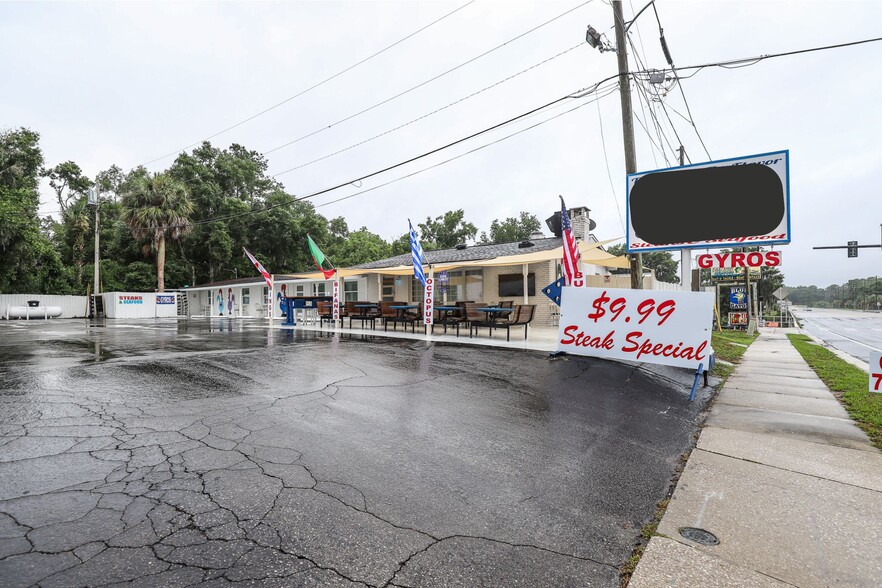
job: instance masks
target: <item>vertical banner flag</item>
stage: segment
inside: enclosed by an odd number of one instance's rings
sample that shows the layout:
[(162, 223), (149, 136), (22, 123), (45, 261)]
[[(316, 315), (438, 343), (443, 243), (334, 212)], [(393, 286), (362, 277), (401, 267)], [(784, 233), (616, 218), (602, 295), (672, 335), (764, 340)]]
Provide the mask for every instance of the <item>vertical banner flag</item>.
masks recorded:
[(426, 278), (424, 292), (423, 321), (425, 325), (433, 325), (434, 287), (434, 281), (433, 273), (430, 268), (430, 275)]
[(270, 288), (271, 293), (273, 285), (271, 276), (264, 267), (248, 250), (243, 248), (243, 250), (252, 263), (255, 267), (261, 274), (265, 280), (268, 287)]
[(333, 308), (332, 312), (336, 327), (336, 321), (340, 320), (340, 303), (339, 297), (340, 289), (339, 280), (334, 280), (333, 285)]
[(328, 262), (331, 267), (327, 271), (323, 266), (327, 259), (312, 239), (310, 235), (307, 235), (309, 249), (317, 268), (324, 275), (325, 279), (329, 279), (336, 273), (336, 269)]
[(565, 286), (571, 286), (582, 287), (584, 284), (583, 275), (579, 268), (580, 254), (577, 241), (574, 236), (570, 219), (562, 196), (560, 196), (561, 202), (561, 226), (563, 242), (563, 268), (566, 281)]
[(426, 279), (423, 267), (425, 263), (423, 251), (411, 223), (408, 218), (409, 225), (410, 241), (414, 272), (415, 277), (425, 286), (426, 282)]

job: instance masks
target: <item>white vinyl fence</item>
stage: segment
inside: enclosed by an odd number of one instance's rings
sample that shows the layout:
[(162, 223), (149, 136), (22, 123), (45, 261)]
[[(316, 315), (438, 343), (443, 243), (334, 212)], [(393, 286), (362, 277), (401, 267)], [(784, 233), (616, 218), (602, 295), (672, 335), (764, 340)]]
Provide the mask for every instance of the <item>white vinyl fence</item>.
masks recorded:
[[(6, 319), (8, 309), (12, 307), (28, 307), (28, 301), (39, 301), (39, 307), (57, 307), (61, 309), (61, 314), (59, 318), (80, 318), (88, 316), (89, 308), (89, 300), (87, 296), (28, 294), (0, 294), (0, 318)], [(36, 312), (31, 312), (32, 319), (38, 316)]]

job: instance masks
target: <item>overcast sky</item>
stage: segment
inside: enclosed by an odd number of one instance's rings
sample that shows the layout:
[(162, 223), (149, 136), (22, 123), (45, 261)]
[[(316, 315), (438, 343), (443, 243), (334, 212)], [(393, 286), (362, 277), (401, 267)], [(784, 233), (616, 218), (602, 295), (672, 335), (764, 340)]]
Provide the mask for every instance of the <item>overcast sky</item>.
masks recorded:
[[(262, 153), (319, 130), (314, 135), (267, 154), (270, 170), (292, 195), (306, 195), (392, 165), (528, 111), (615, 74), (615, 53), (600, 53), (583, 42), (588, 23), (614, 42), (612, 8), (605, 2), (455, 0), (451, 2), (250, 2), (0, 3), (0, 128), (27, 127), (39, 132), (47, 166), (73, 159), (91, 176), (115, 163), (126, 170), (197, 142), (305, 90), (451, 12), (463, 8), (376, 57), (265, 114), (210, 140), (221, 148), (235, 142)], [(882, 250), (861, 249), (859, 259), (847, 259), (844, 250), (812, 251), (814, 245), (879, 244), (882, 200), (877, 187), (882, 176), (882, 43), (769, 60), (741, 69), (707, 68), (682, 83), (696, 125), (713, 160), (789, 148), (791, 157), (792, 244), (783, 247), (787, 285), (839, 283), (850, 278), (882, 275)], [(486, 231), (492, 220), (528, 211), (544, 219), (556, 210), (560, 193), (569, 205), (590, 207), (599, 240), (623, 236), (625, 178), (619, 95), (615, 91), (594, 104), (595, 94), (573, 100), (406, 166), (313, 199), (321, 215), (345, 217), (352, 230), (364, 226), (390, 240), (406, 232), (408, 216), (416, 222), (463, 207), (467, 219)], [(658, 1), (657, 8), (674, 61), (678, 67), (882, 36), (882, 2)], [(656, 104), (664, 135), (658, 138), (648, 109), (635, 97), (638, 170), (665, 168), (679, 142)], [(645, 67), (665, 67), (657, 25), (650, 7), (630, 30)], [(689, 122), (679, 89), (663, 98), (675, 128), (693, 163), (709, 160)], [(334, 204), (330, 202), (369, 189), (496, 141), (540, 122), (536, 127), (427, 171)], [(493, 52), (346, 122), (335, 123), (424, 82), (505, 43)], [(281, 173), (371, 138), (460, 100), (439, 112), (339, 154), (290, 172)], [(707, 201), (707, 214), (722, 215), (738, 202)], [(53, 192), (45, 185), (42, 212), (57, 210)], [(159, 172), (173, 163), (173, 154), (146, 167)], [(624, 1), (626, 19), (645, 3)], [(572, 9), (568, 14), (520, 38), (514, 38)], [(643, 123), (665, 152), (653, 147)]]

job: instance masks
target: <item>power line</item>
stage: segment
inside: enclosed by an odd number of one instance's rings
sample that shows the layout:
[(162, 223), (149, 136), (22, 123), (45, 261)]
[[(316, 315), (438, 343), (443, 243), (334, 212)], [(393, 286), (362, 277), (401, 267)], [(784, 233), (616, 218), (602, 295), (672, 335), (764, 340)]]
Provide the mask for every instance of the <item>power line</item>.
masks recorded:
[[(565, 95), (540, 106), (496, 124), (436, 148), (384, 168), (309, 194), (286, 203), (281, 203), (269, 206), (259, 210), (252, 210), (234, 214), (195, 221), (189, 225), (198, 225), (241, 217), (262, 212), (300, 200), (312, 198), (362, 181), (427, 157), (487, 133), (544, 110), (564, 101), (583, 97), (591, 93), (597, 92), (603, 84), (619, 76), (613, 75), (598, 82), (589, 88)], [(173, 228), (172, 224), (165, 228)]]
[(303, 168), (365, 144), (392, 133), (431, 116), (435, 114), (487, 91), (511, 80), (574, 50), (585, 46), (585, 42), (581, 42), (544, 60), (503, 79), (434, 110), (393, 128), (323, 156), (295, 166), (273, 175), (275, 177)]
[[(599, 91), (603, 84), (620, 76), (615, 74), (600, 81), (585, 89), (566, 95), (516, 116), (429, 151), (384, 168), (312, 193), (285, 203), (281, 203), (258, 210), (254, 210), (236, 214), (196, 221), (191, 225), (204, 224), (264, 212), (271, 209), (298, 201), (312, 198), (367, 179), (406, 165), (507, 125), (513, 122), (542, 111), (566, 100), (580, 98)], [(877, 38), (835, 45), (761, 56), (762, 60), (810, 52), (856, 45), (872, 42), (882, 41), (881, 37)], [(757, 58), (749, 58), (682, 67), (677, 69), (684, 70), (700, 70), (709, 67), (715, 67), (757, 60)], [(636, 76), (648, 74), (648, 70), (632, 72), (628, 75)], [(171, 224), (165, 228), (172, 228)]]
[(462, 68), (538, 30), (576, 10), (590, 3), (593, 0), (588, 0), (512, 38), (497, 46), (451, 68), (390, 97), (332, 123), (317, 129), (283, 144), (262, 152), (262, 155), (267, 155), (316, 135), (373, 110)]
[(604, 134), (599, 100), (596, 100), (597, 109), (601, 138), (601, 142), (606, 168), (611, 190), (611, 194), (615, 207), (623, 232), (626, 232), (625, 224), (621, 214), (616, 196), (616, 191), (612, 180)]
[[(364, 190), (336, 199), (316, 205), (315, 208), (320, 208), (371, 192), (441, 166), (494, 145), (565, 115), (606, 97), (614, 93), (618, 85), (614, 84), (593, 99), (544, 120), (472, 149), (447, 159)], [(289, 201), (275, 205), (272, 208), (290, 205), (314, 197), (314, 194), (301, 197), (292, 197)], [(253, 212), (257, 214), (271, 210), (268, 208)], [(559, 107), (563, 104), (559, 103), (545, 110)], [(257, 220), (244, 225), (249, 226), (261, 221)], [(528, 116), (534, 116), (540, 113), (533, 113)]]
[(660, 39), (665, 56), (672, 70), (677, 81), (677, 85), (679, 89), (685, 105), (690, 122), (709, 160), (713, 160), (699, 132), (687, 100), (683, 86), (678, 77), (676, 68), (674, 66), (672, 58), (664, 36), (662, 25), (654, 2), (652, 2), (652, 6), (659, 28)]
[(145, 166), (193, 147), (236, 128), (293, 100), (323, 85), (361, 65), (398, 45), (458, 12), (476, 1), (470, 0), (468, 2), (389, 45), (346, 68), (265, 109), (203, 139), (174, 151), (139, 165)]

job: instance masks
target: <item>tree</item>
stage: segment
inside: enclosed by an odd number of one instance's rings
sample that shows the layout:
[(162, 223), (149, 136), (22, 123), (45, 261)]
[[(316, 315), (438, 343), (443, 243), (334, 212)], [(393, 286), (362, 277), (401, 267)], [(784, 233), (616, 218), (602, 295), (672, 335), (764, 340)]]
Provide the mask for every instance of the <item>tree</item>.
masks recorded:
[(335, 246), (331, 260), (337, 267), (346, 267), (387, 258), (391, 255), (391, 246), (377, 234), (371, 232), (364, 226), (358, 230), (350, 232), (345, 240)]
[(147, 241), (145, 251), (156, 250), (157, 287), (159, 292), (165, 292), (164, 272), (166, 251), (166, 239), (176, 243), (191, 229), (190, 216), (193, 212), (193, 205), (189, 198), (186, 186), (168, 174), (162, 173), (147, 177), (138, 177), (127, 186), (123, 198), (123, 220), (136, 239)]
[(494, 244), (520, 242), (529, 239), (530, 235), (540, 230), (541, 226), (540, 222), (537, 216), (526, 212), (521, 212), (519, 217), (509, 217), (502, 221), (497, 219), (491, 222), (489, 238), (486, 233), (482, 233), (480, 244)]
[[(679, 262), (675, 260), (670, 252), (665, 251), (643, 252), (643, 267), (654, 270), (656, 277), (659, 281), (671, 283), (678, 283), (679, 279), (677, 272)], [(617, 256), (626, 255), (625, 244), (618, 244), (606, 248), (609, 253)]]
[(477, 234), (477, 228), (474, 224), (464, 221), (464, 209), (450, 211), (433, 219), (428, 216), (425, 223), (419, 223), (421, 245), (426, 250), (454, 248), (457, 244), (464, 243), (469, 240), (474, 240)]
[(85, 195), (92, 183), (87, 177), (83, 175), (81, 168), (75, 163), (70, 161), (59, 164), (52, 168), (44, 171), (44, 175), (49, 178), (50, 185), (56, 193), (57, 199), (62, 213), (66, 213), (72, 199), (76, 197)]
[(46, 234), (37, 213), (40, 204), (39, 185), (43, 156), (39, 146), (39, 134), (28, 129), (22, 128), (11, 131), (0, 131), (0, 293), (39, 293), (47, 291), (66, 293), (69, 287), (65, 271), (58, 254)]

